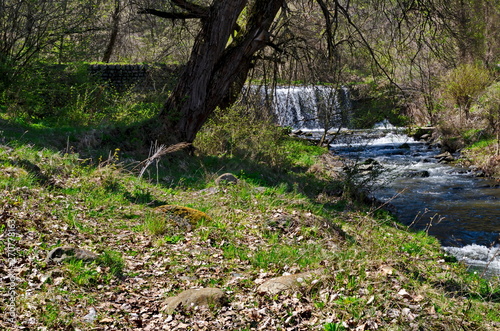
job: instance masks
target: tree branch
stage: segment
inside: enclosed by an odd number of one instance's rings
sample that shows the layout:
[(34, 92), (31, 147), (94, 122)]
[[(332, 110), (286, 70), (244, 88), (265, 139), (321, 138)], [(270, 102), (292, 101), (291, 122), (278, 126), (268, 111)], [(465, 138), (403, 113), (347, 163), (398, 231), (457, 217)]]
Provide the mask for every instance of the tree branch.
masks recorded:
[(352, 20), (350, 15), (348, 11), (348, 7), (344, 7), (340, 4), (338, 0), (336, 0), (336, 5), (346, 20), (347, 20), (348, 24), (352, 26), (358, 34), (362, 42), (367, 48), (373, 61), (374, 61), (376, 65), (389, 80), (392, 84), (402, 91), (403, 90), (394, 80), (387, 71), (378, 60), (374, 50), (369, 43), (360, 29)]
[(185, 10), (191, 14), (196, 14), (203, 17), (206, 17), (208, 13), (208, 8), (198, 5), (197, 5), (185, 0), (171, 0), (171, 2), (181, 9)]
[(172, 19), (172, 20), (179, 19), (202, 19), (208, 17), (207, 13), (203, 13), (201, 16), (199, 13), (194, 13), (190, 12), (186, 13), (166, 12), (148, 8), (143, 8), (138, 11), (139, 14), (149, 14), (163, 18)]
[(173, 5), (185, 11), (186, 12), (174, 12), (176, 11), (169, 12), (161, 11), (153, 9), (147, 8), (141, 8), (138, 13), (141, 14), (149, 14), (164, 18), (175, 20), (176, 19), (203, 19), (209, 17), (209, 8), (194, 4), (189, 1), (185, 0), (169, 0)]
[(328, 55), (329, 59), (332, 59), (335, 51), (334, 50), (335, 46), (333, 42), (334, 42), (334, 34), (332, 30), (333, 23), (331, 19), (331, 13), (328, 7), (324, 1), (322, 0), (316, 0), (320, 7), (324, 17), (325, 21), (325, 26), (326, 30), (327, 40)]

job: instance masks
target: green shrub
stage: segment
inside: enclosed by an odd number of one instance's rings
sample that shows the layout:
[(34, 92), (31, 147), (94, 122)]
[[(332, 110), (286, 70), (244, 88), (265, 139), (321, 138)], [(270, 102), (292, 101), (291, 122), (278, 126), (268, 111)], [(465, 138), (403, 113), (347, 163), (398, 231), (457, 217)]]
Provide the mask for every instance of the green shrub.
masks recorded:
[(408, 122), (408, 118), (402, 115), (402, 106), (400, 92), (392, 86), (387, 86), (383, 84), (376, 83), (372, 80), (365, 84), (353, 85), (351, 88), (353, 99), (355, 100), (349, 125), (353, 128), (371, 128), (377, 123), (386, 119), (392, 124), (398, 126), (405, 126)]
[(42, 122), (52, 125), (62, 125), (83, 126), (99, 124), (106, 121), (120, 121), (126, 124), (130, 122), (149, 118), (153, 116), (159, 111), (161, 103), (156, 99), (148, 95), (138, 93), (130, 89), (126, 91), (118, 91), (88, 73), (88, 64), (49, 65), (42, 63), (27, 68), (20, 73), (15, 82), (5, 83), (0, 82), (0, 112), (4, 113), (8, 118), (24, 122)]
[(442, 81), (443, 95), (446, 101), (459, 109), (459, 111), (464, 113), (467, 120), (469, 117), (470, 109), (474, 101), (478, 96), (486, 87), (490, 81), (490, 76), (488, 71), (482, 66), (470, 64), (461, 64), (454, 69), (448, 72)]
[(264, 118), (259, 118), (259, 116), (238, 105), (226, 110), (218, 110), (198, 134), (195, 143), (198, 149), (204, 153), (214, 155), (232, 157), (238, 157), (244, 159), (249, 159), (272, 166), (284, 166), (288, 164), (286, 152), (281, 147), (286, 136), (285, 131)]
[(477, 105), (481, 115), (488, 122), (489, 128), (494, 135), (496, 135), (497, 143), (500, 147), (500, 82), (495, 82), (486, 89), (483, 94), (479, 99)]

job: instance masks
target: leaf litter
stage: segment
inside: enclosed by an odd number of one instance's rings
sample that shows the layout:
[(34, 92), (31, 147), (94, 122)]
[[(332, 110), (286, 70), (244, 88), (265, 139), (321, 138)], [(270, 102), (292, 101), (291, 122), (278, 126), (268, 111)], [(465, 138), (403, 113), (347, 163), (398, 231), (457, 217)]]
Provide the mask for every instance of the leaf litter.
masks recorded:
[[(407, 239), (407, 234), (393, 228), (384, 229), (392, 232), (392, 242), (381, 243), (369, 237), (379, 238), (383, 235), (376, 231), (380, 224), (357, 211), (344, 211), (328, 219), (323, 214), (301, 209), (302, 198), (274, 195), (266, 197), (281, 201), (281, 207), (267, 206), (261, 190), (248, 191), (244, 197), (238, 185), (206, 194), (180, 190), (174, 194), (157, 190), (153, 193), (158, 201), (202, 207), (214, 220), (180, 232), (172, 227), (162, 236), (155, 236), (144, 229), (144, 221), (153, 214), (150, 207), (113, 197), (120, 194), (106, 190), (106, 180), (98, 173), (99, 180), (83, 180), (71, 175), (58, 177), (57, 187), (44, 185), (9, 187), (1, 192), (0, 219), (4, 227), (1, 272), (2, 297), (6, 303), (13, 295), (6, 289), (15, 284), (15, 324), (22, 329), (57, 330), (239, 330), (320, 330), (337, 325), (349, 330), (405, 329), (418, 330), (427, 325), (434, 327), (493, 330), (500, 325), (494, 321), (481, 321), (468, 315), (472, 299), (466, 297), (465, 284), (450, 288), (451, 282), (459, 268), (443, 262), (437, 249), (424, 256), (411, 256), (399, 251), (382, 256), (374, 252), (384, 245), (399, 245)], [(123, 273), (114, 275), (111, 271), (114, 265), (96, 262), (63, 262), (52, 265), (45, 262), (47, 254), (52, 248), (70, 244), (102, 255), (109, 251), (118, 252), (123, 262)], [(193, 306), (181, 309), (172, 314), (165, 314), (166, 299), (188, 289), (214, 287), (224, 290), (229, 299), (228, 305), (220, 307)], [(257, 293), (257, 287), (270, 279), (320, 269), (325, 269), (325, 281), (310, 283), (271, 296)], [(15, 223), (15, 237), (9, 242), (16, 247), (15, 258), (9, 257), (5, 246), (7, 221)], [(482, 311), (499, 308), (497, 302), (484, 300)], [(1, 315), (0, 328), (12, 328), (12, 322)], [(93, 198), (94, 191), (99, 191), (102, 198)], [(367, 259), (371, 249), (374, 256)]]

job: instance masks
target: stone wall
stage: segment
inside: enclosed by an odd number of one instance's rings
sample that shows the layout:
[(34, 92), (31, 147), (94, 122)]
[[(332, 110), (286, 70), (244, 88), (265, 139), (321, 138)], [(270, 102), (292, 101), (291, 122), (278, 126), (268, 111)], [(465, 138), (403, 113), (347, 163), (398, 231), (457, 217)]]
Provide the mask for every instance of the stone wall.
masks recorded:
[(179, 66), (170, 66), (162, 64), (139, 64), (135, 65), (107, 64), (91, 64), (88, 69), (90, 74), (101, 79), (120, 91), (132, 88), (137, 91), (142, 91), (146, 92), (153, 91), (162, 91), (171, 89), (177, 80), (180, 70)]

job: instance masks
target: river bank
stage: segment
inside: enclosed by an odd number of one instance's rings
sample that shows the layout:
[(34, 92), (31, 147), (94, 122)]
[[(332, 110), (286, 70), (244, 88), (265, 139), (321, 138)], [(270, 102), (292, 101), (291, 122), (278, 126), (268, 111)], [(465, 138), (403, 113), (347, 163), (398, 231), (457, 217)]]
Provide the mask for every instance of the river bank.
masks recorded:
[[(17, 238), (9, 243), (16, 248), (16, 260), (10, 260), (4, 245), (1, 264), (10, 268), (4, 271), (17, 279), (13, 284), (2, 278), (2, 296), (9, 297), (15, 308), (9, 316), (2, 314), (1, 328), (10, 329), (13, 321), (19, 326), (56, 330), (71, 328), (109, 330), (119, 329), (222, 330), (282, 329), (309, 330), (458, 329), (494, 330), (500, 327), (498, 315), (498, 283), (467, 272), (465, 266), (444, 253), (435, 239), (422, 232), (411, 232), (386, 212), (361, 205), (342, 195), (344, 184), (332, 164), (324, 160), (327, 151), (284, 136), (282, 146), (294, 162), (290, 168), (271, 168), (234, 157), (200, 156), (196, 158), (176, 155), (159, 165), (160, 177), (154, 171), (142, 178), (137, 177), (117, 149), (108, 159), (92, 165), (75, 154), (57, 152), (52, 149), (22, 143), (4, 136), (0, 150), (1, 165), (0, 180), (1, 189), (2, 241), (13, 230)], [(213, 288), (216, 297), (184, 306), (185, 290)], [(92, 259), (60, 259), (57, 249), (70, 246), (87, 250)], [(233, 185), (216, 179), (222, 172), (232, 172), (237, 179)], [(194, 218), (173, 212), (182, 207), (197, 211)]]

